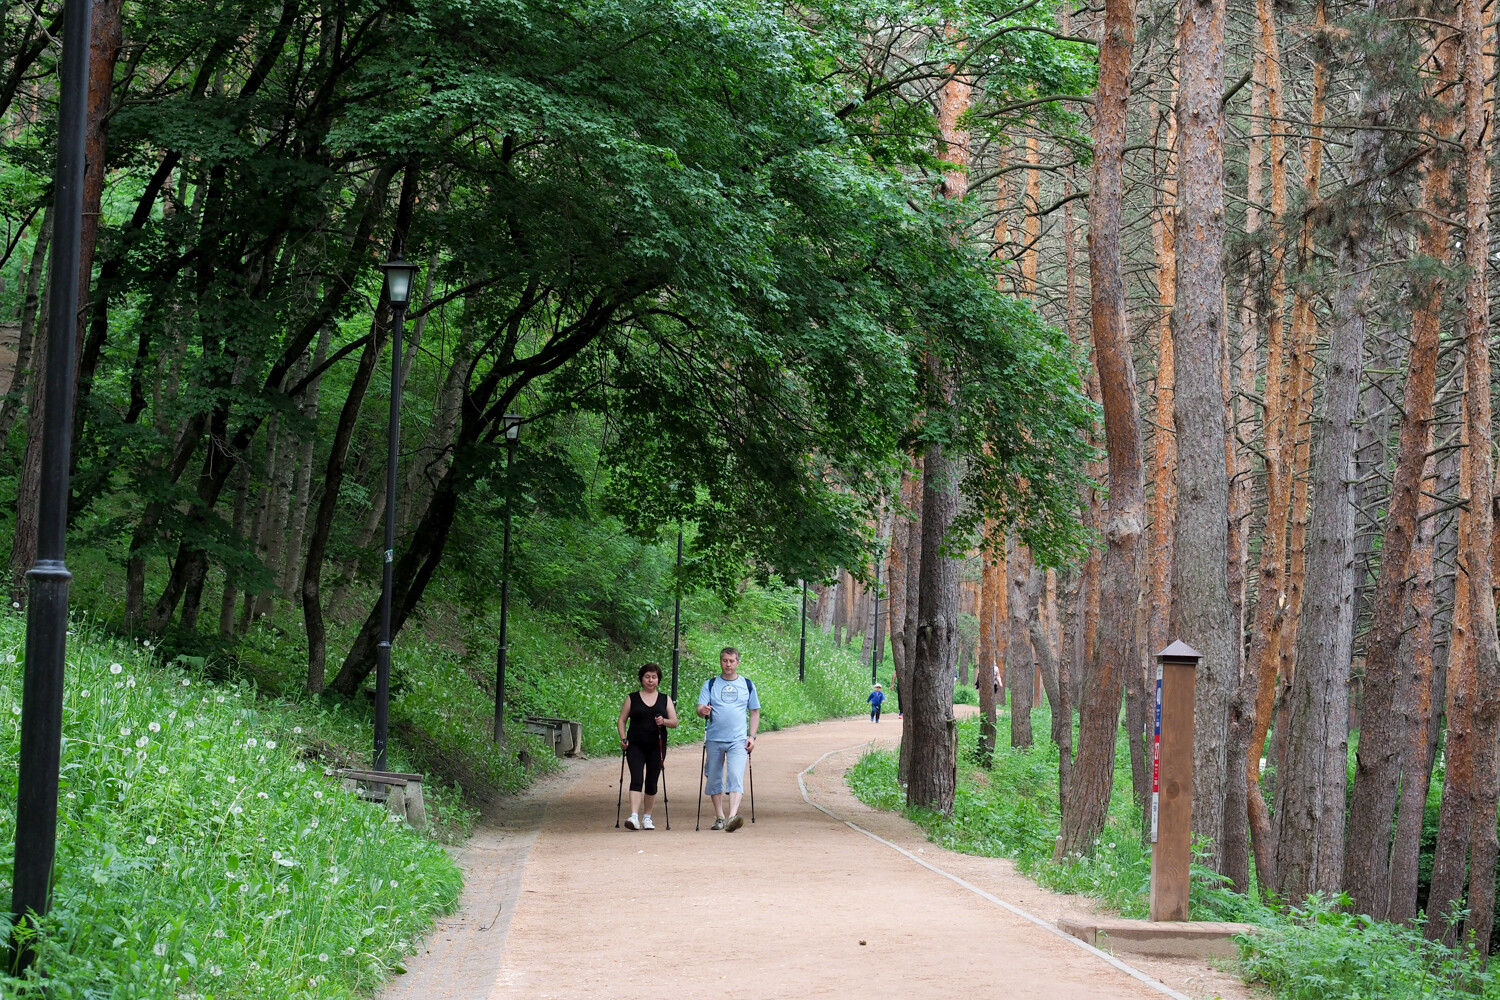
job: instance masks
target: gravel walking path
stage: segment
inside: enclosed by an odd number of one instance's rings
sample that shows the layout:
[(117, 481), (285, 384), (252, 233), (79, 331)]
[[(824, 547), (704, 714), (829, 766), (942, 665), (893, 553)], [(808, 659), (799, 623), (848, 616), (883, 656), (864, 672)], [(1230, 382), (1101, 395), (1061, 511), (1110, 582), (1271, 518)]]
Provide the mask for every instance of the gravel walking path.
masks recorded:
[[(617, 758), (583, 760), (505, 807), (459, 854), (469, 876), (461, 911), (439, 926), (409, 969), (381, 995), (383, 1000), (525, 1000), (719, 995), (754, 1000), (806, 998), (1044, 997), (1048, 1000), (1155, 1000), (1167, 996), (1248, 1000), (1253, 994), (1236, 977), (1204, 963), (1134, 960), (1124, 969), (985, 897), (993, 896), (1046, 921), (1093, 911), (1090, 901), (1043, 891), (1004, 861), (942, 851), (902, 817), (869, 809), (850, 795), (842, 777), (873, 737), (889, 743), (899, 738), (899, 719), (888, 718), (877, 726), (860, 717), (763, 734), (755, 757), (756, 822), (733, 834), (708, 831), (713, 809), (705, 797), (703, 832), (693, 831), (700, 744), (674, 747), (666, 760), (672, 830), (657, 805), (655, 831), (628, 832), (613, 826), (619, 767)], [(841, 820), (850, 820), (889, 843), (855, 832)]]

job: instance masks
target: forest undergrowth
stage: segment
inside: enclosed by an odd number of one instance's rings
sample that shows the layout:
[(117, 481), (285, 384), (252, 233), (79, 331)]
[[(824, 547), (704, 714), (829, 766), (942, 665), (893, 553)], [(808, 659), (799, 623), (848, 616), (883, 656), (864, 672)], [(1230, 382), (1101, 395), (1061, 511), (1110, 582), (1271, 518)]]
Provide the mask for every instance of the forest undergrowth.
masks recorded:
[[(1021, 872), (1048, 890), (1094, 897), (1124, 917), (1145, 918), (1148, 910), (1151, 850), (1141, 841), (1142, 812), (1132, 799), (1129, 754), (1122, 735), (1116, 758), (1115, 787), (1104, 831), (1090, 856), (1052, 860), (1061, 822), (1058, 807), (1058, 752), (1055, 744), (1041, 739), (1030, 749), (998, 748), (991, 769), (981, 768), (970, 751), (979, 743), (979, 718), (975, 716), (959, 721), (959, 778), (952, 815), (906, 806), (904, 791), (898, 782), (896, 750), (869, 751), (848, 773), (847, 782), (855, 795), (869, 806), (902, 813), (920, 827), (932, 842), (961, 853), (1013, 859)], [(1422, 926), (1407, 928), (1347, 911), (1348, 898), (1310, 898), (1303, 906), (1282, 909), (1227, 889), (1222, 878), (1195, 862), (1190, 889), (1190, 919), (1245, 922), (1260, 925), (1257, 933), (1240, 938), (1239, 970), (1247, 979), (1263, 984), (1284, 1000), (1320, 1000), (1500, 997), (1500, 983), (1473, 954), (1425, 939)], [(1044, 705), (1033, 712), (1037, 732), (1048, 732), (1050, 713)], [(1009, 708), (1000, 709), (1000, 730), (1006, 732)]]

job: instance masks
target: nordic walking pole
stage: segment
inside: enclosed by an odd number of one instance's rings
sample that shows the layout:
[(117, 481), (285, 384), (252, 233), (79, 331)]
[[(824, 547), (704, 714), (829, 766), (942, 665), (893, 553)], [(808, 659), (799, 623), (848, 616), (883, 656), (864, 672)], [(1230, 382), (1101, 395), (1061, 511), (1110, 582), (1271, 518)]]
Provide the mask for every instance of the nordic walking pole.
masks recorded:
[(697, 812), (697, 819), (695, 819), (695, 831), (700, 830), (701, 822), (701, 809), (703, 794), (703, 783), (706, 771), (706, 741), (705, 739), (700, 770), (700, 787), (698, 795)]
[(754, 793), (753, 778), (753, 751), (747, 754), (747, 767), (748, 773), (752, 823), (755, 823)]
[(660, 776), (663, 806), (666, 819), (666, 829), (670, 831), (670, 817), (669, 800), (667, 792), (664, 761), (665, 761), (666, 743), (665, 735), (661, 742), (661, 757), (662, 767)]
[(626, 755), (626, 750), (622, 746), (620, 759), (621, 763), (619, 786), (619, 791), (617, 795), (617, 819), (615, 825), (617, 829), (620, 827), (620, 816), (623, 794), (623, 779), (625, 767)]

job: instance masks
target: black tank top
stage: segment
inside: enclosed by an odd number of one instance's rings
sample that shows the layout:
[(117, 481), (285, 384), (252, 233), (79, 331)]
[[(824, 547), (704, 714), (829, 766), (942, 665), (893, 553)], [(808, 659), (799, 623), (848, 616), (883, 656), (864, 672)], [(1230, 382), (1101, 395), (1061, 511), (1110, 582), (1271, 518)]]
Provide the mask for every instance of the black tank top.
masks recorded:
[(655, 746), (661, 737), (662, 727), (657, 726), (655, 719), (658, 715), (666, 717), (666, 695), (658, 690), (655, 705), (646, 705), (641, 697), (640, 691), (630, 693), (630, 707), (628, 719), (627, 740), (634, 746)]

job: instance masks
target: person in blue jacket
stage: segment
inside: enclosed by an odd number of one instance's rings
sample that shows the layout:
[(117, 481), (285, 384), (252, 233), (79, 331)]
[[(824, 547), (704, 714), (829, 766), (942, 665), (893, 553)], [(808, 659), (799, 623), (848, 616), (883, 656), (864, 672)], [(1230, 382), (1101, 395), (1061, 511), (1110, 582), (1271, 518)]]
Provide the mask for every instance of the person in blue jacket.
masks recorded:
[(871, 705), (870, 714), (871, 721), (877, 723), (880, 721), (881, 707), (886, 696), (883, 692), (881, 684), (877, 682), (873, 690), (866, 700)]

